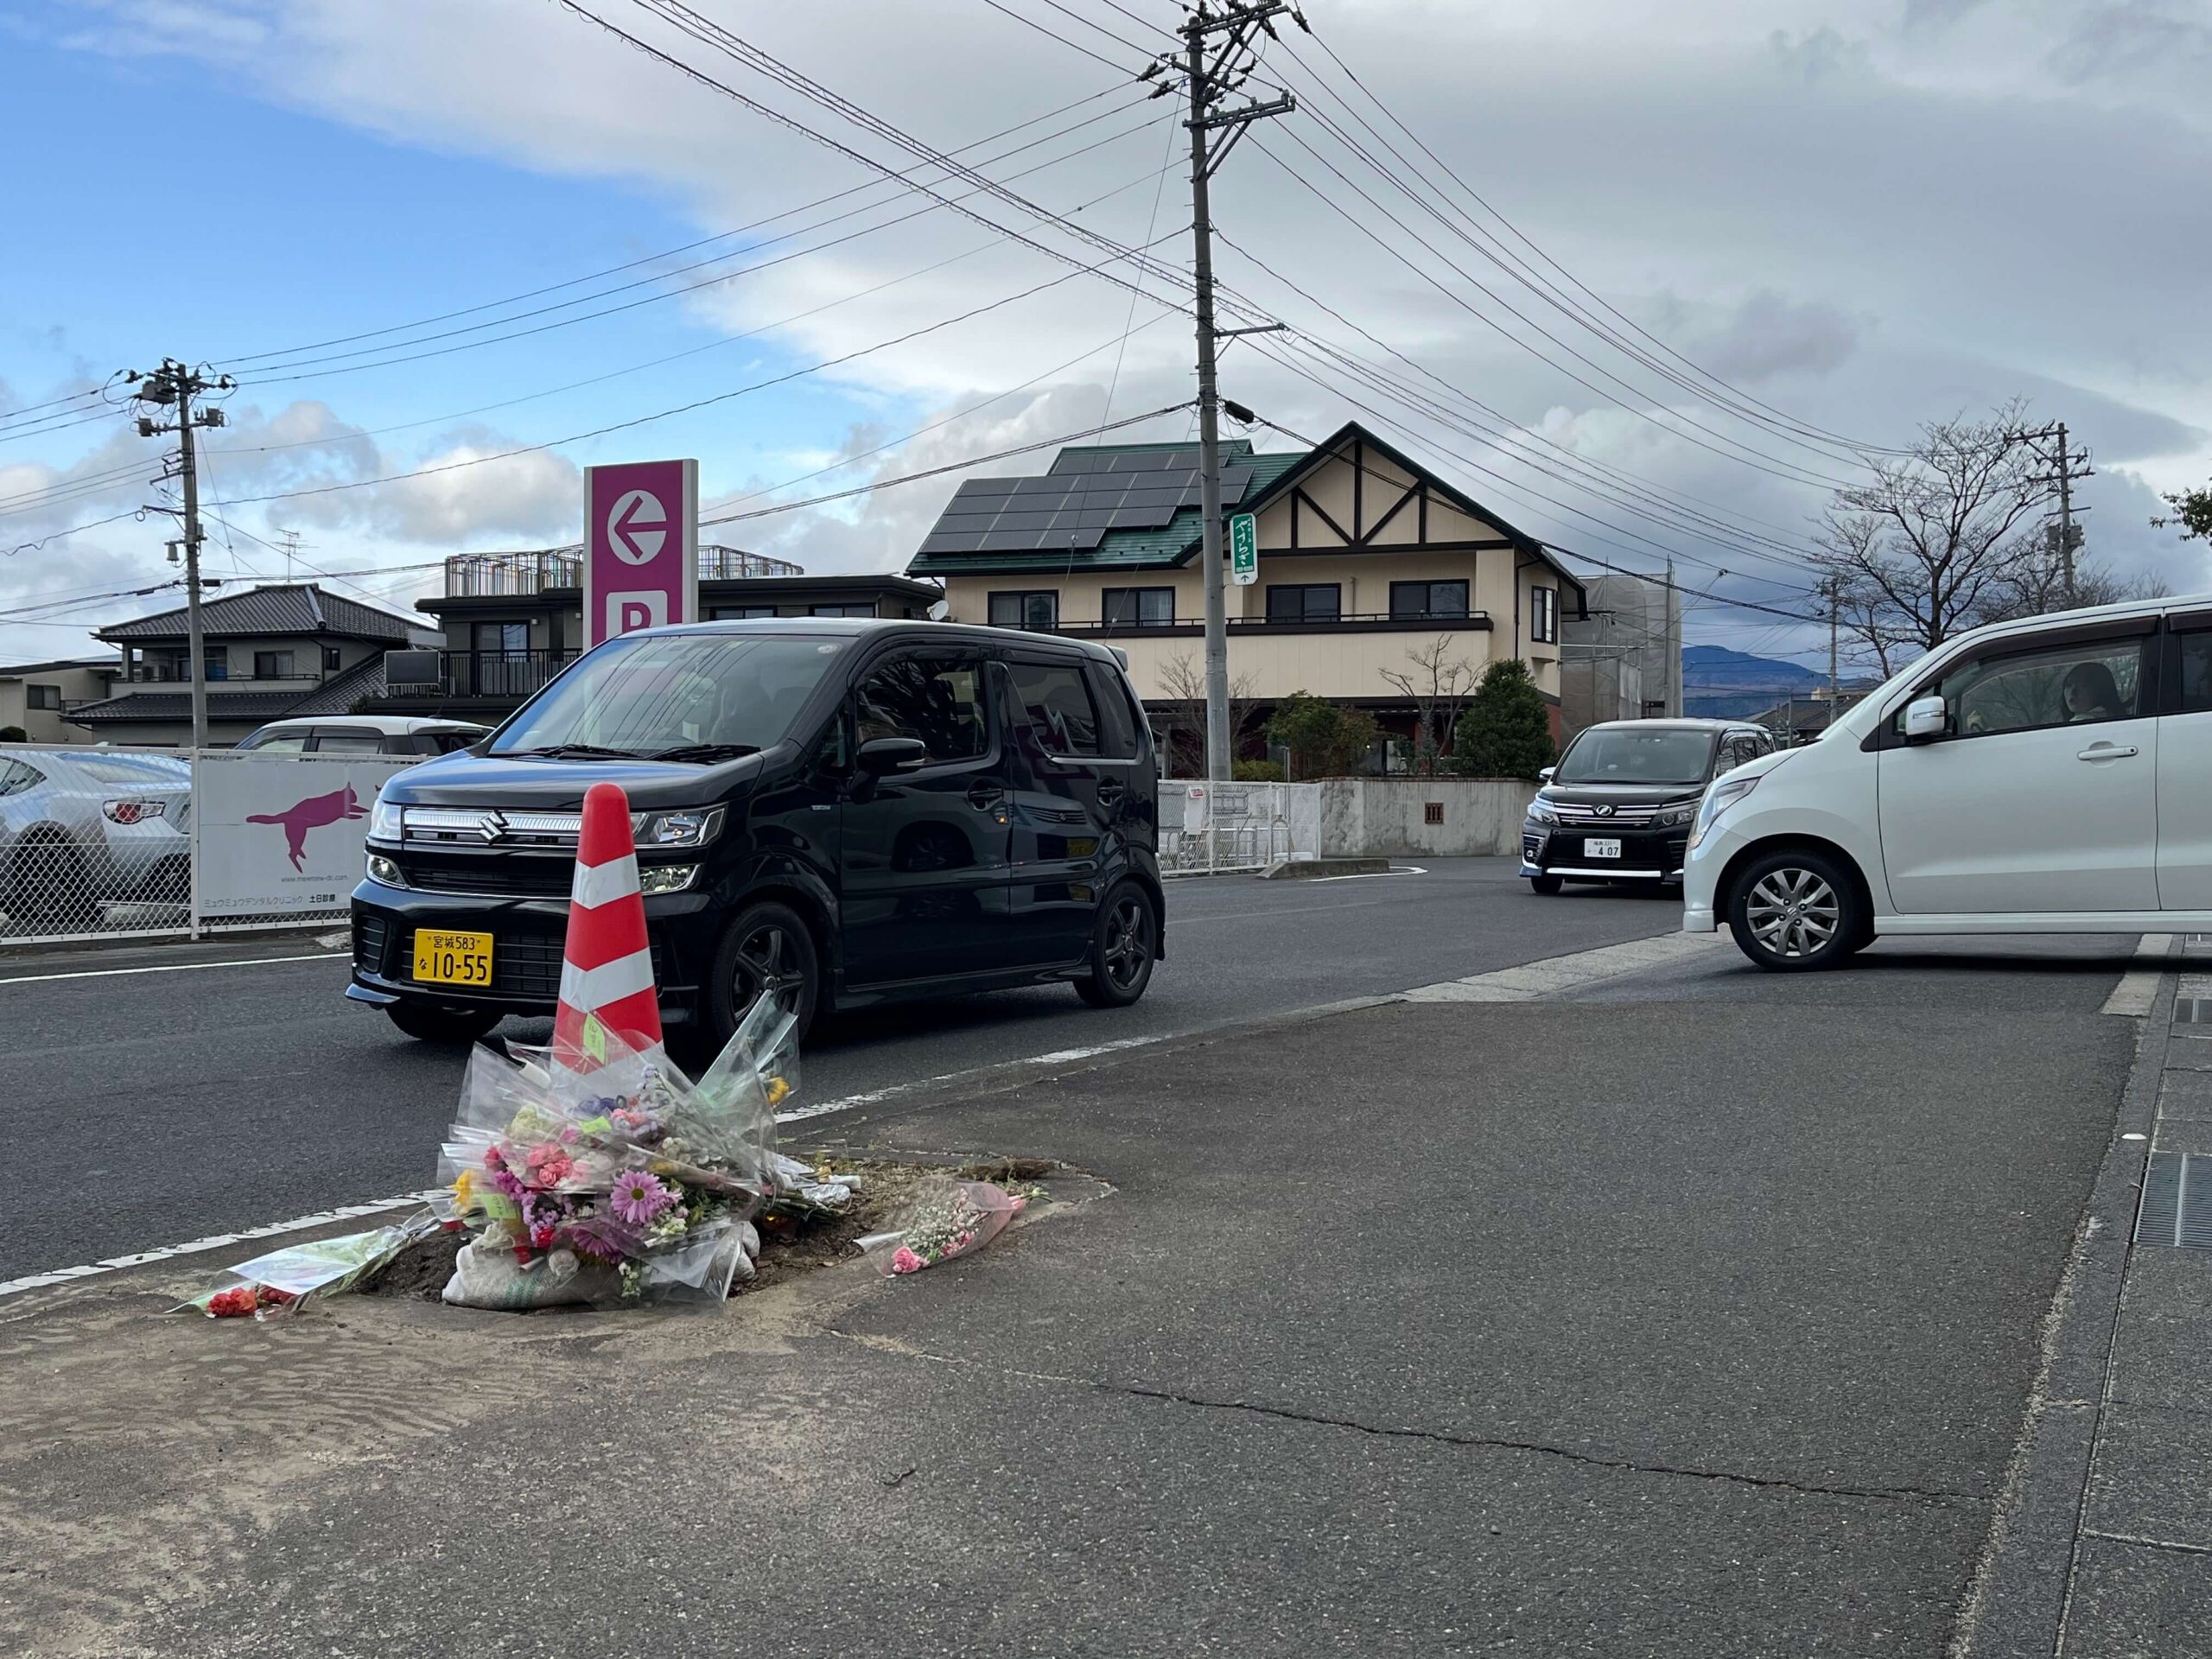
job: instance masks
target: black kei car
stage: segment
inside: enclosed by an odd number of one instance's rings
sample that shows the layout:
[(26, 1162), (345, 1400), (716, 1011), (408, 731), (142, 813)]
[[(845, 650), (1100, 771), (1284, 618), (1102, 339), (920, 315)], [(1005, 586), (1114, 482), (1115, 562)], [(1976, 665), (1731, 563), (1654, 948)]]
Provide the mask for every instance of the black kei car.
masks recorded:
[(594, 783), (622, 785), (632, 806), (650, 941), (669, 1039), (701, 1052), (718, 1047), (759, 993), (774, 991), (808, 1024), (818, 1012), (898, 999), (1066, 980), (1095, 1007), (1135, 1003), (1164, 952), (1164, 898), (1158, 874), (1156, 758), (1140, 702), (1115, 654), (1097, 644), (948, 623), (838, 619), (716, 623), (635, 632), (590, 651), (480, 745), (414, 766), (385, 784), (371, 818), (366, 876), (353, 895), (353, 999), (382, 1007), (404, 1033), (431, 1041), (473, 1041), (507, 1014), (549, 1015), (556, 1001), (582, 797)]
[(1554, 768), (1547, 769), (1523, 826), (1521, 873), (1539, 894), (1558, 893), (1567, 881), (1598, 881), (1654, 887), (1681, 882), (1692, 824), (1707, 787), (1718, 776), (1775, 749), (1774, 739), (1763, 728), (1741, 721), (1687, 720), (1624, 720), (1591, 726), (1575, 736)]

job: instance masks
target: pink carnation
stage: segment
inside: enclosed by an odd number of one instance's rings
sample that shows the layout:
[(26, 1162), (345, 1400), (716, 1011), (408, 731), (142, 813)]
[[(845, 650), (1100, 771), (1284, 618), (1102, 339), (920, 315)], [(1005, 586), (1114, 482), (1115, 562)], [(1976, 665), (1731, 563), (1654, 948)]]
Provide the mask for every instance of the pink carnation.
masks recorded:
[(909, 1248), (902, 1245), (893, 1254), (892, 1259), (892, 1270), (897, 1274), (907, 1274), (921, 1269), (925, 1264), (920, 1257)]

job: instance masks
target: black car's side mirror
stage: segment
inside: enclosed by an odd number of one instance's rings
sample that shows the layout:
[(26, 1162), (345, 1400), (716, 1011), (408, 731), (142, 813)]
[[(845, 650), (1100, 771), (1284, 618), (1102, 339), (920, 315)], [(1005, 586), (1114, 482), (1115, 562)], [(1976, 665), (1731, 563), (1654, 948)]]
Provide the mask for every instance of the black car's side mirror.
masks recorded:
[(857, 770), (865, 776), (878, 778), (897, 772), (910, 771), (922, 766), (927, 758), (927, 745), (918, 739), (902, 737), (880, 737), (861, 743), (855, 755)]

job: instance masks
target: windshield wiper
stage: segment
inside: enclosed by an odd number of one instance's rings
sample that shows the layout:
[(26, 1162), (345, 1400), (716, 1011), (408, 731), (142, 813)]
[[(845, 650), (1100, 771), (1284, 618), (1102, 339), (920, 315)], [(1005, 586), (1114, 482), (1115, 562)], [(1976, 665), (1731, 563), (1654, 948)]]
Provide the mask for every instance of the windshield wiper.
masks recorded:
[(586, 744), (556, 744), (544, 747), (500, 752), (498, 758), (530, 757), (570, 759), (620, 759), (627, 760), (642, 758), (638, 751), (612, 748)]
[(653, 752), (645, 757), (658, 761), (706, 763), (743, 757), (760, 753), (759, 746), (733, 743), (694, 743)]

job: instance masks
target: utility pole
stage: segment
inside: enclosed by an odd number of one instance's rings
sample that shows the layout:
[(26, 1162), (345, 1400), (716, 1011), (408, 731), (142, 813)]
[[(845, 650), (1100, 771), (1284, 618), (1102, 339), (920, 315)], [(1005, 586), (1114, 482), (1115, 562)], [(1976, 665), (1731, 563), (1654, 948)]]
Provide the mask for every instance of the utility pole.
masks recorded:
[(175, 359), (165, 359), (158, 370), (147, 374), (130, 371), (126, 379), (139, 389), (132, 395), (142, 404), (175, 410), (175, 420), (164, 422), (143, 414), (137, 422), (139, 435), (149, 438), (175, 430), (180, 439), (179, 474), (182, 487), (183, 549), (186, 575), (193, 748), (199, 750), (209, 746), (199, 556), (202, 537), (200, 524), (194, 438), (195, 429), (219, 427), (226, 423), (221, 409), (211, 407), (194, 414), (190, 404), (194, 396), (213, 390), (229, 390), (236, 383), (227, 375), (210, 379)]
[(2018, 434), (2019, 440), (2033, 445), (2048, 439), (2056, 439), (2056, 457), (2047, 457), (2053, 467), (2052, 476), (2034, 481), (2056, 487), (2059, 505), (2056, 549), (2060, 559), (2063, 596), (2068, 609), (2078, 603), (2076, 556), (2082, 537), (2074, 524), (2073, 486), (2077, 480), (2096, 475), (2088, 464), (2089, 457), (2086, 449), (2077, 454), (2071, 450), (2068, 425), (2062, 421), (2040, 430)]
[[(1208, 779), (1225, 782), (1230, 776), (1232, 761), (1223, 540), (1217, 341), (1259, 329), (1216, 327), (1211, 240), (1210, 181), (1249, 124), (1296, 107), (1287, 93), (1267, 103), (1249, 102), (1228, 110), (1217, 106), (1253, 73), (1249, 48), (1255, 30), (1274, 36), (1270, 18), (1293, 10), (1284, 0), (1228, 4), (1216, 11), (1199, 0), (1178, 31), (1185, 44), (1179, 66), (1170, 57), (1146, 71), (1147, 79), (1165, 68), (1179, 67), (1187, 81), (1191, 142), (1198, 393), (1201, 458), (1202, 581), (1205, 605), (1206, 714), (1205, 766)], [(1210, 143), (1212, 133), (1227, 131), (1217, 145)]]

